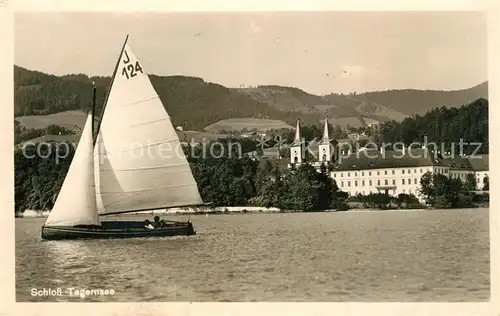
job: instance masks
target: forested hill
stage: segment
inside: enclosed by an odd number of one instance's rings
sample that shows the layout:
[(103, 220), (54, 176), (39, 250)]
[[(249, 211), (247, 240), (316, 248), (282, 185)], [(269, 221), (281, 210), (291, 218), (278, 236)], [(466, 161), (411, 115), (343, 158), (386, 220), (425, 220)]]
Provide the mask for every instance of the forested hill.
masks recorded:
[[(374, 92), (356, 95), (333, 94), (322, 96), (314, 95), (293, 87), (267, 86), (240, 88), (228, 88), (218, 84), (207, 82), (200, 78), (180, 76), (164, 76), (150, 75), (151, 81), (172, 119), (174, 125), (182, 125), (185, 129), (198, 130), (224, 119), (235, 118), (266, 118), (284, 121), (293, 126), (298, 116), (306, 124), (315, 124), (326, 115), (332, 118), (352, 118), (364, 125), (368, 119), (378, 121), (401, 120), (415, 113), (423, 113), (438, 106), (460, 106), (481, 97), (487, 98), (487, 82), (468, 90), (458, 91), (428, 91), (406, 90)], [(15, 66), (14, 73), (15, 101), (15, 116), (34, 115), (43, 115), (78, 109), (85, 110), (90, 109), (92, 100), (92, 81), (97, 87), (98, 111), (104, 100), (110, 81), (109, 77), (89, 77), (83, 74), (74, 74), (63, 76), (55, 76)]]
[(459, 107), (450, 108), (442, 107), (433, 109), (429, 111), (424, 115), (415, 115), (406, 119), (401, 122), (392, 121), (381, 124), (380, 129), (379, 142), (391, 143), (402, 142), (408, 145), (414, 142), (423, 142), (427, 140), (428, 143), (445, 144), (446, 148), (451, 148), (455, 147), (455, 153), (458, 153), (461, 141), (464, 143), (471, 143), (471, 147), (463, 146), (467, 154), (473, 154), (470, 150), (474, 151), (480, 144), (479, 153), (488, 153), (489, 149), (489, 137), (488, 132), (489, 126), (488, 103), (486, 99), (480, 98), (469, 104)]
[(390, 108), (409, 115), (418, 114), (422, 115), (435, 108), (443, 106), (457, 107), (481, 98), (488, 99), (488, 82), (484, 82), (469, 89), (450, 91), (416, 90), (391, 90), (376, 92), (370, 92), (360, 95), (374, 103), (385, 105)]
[[(205, 82), (200, 78), (177, 76), (162, 77), (150, 74), (151, 81), (173, 121), (173, 125), (181, 125), (186, 129), (201, 130), (206, 126), (223, 119), (242, 117), (267, 118), (274, 118), (289, 122), (293, 122), (299, 116), (307, 122), (316, 122), (318, 117), (314, 115), (305, 115), (288, 111), (280, 111), (269, 105), (254, 99), (233, 89), (230, 89), (218, 84)], [(110, 81), (110, 77), (88, 77), (82, 74), (64, 76), (60, 77), (29, 70), (15, 66), (14, 78), (15, 94), (15, 116), (32, 115), (42, 115), (77, 109), (86, 110), (90, 109), (92, 104), (92, 81), (97, 87), (97, 103), (99, 111), (104, 100)]]

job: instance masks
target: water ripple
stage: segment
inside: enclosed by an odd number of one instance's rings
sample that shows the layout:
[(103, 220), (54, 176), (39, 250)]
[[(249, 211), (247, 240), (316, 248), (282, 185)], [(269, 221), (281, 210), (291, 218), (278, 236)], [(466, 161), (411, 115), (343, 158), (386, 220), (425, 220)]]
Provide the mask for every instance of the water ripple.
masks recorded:
[[(295, 214), (254, 214), (246, 216), (192, 216), (198, 235), (189, 237), (70, 241), (41, 241), (39, 235), (43, 219), (16, 219), (16, 292), (18, 301), (276, 301), (485, 301), (490, 298), (488, 209), (396, 212), (358, 212)], [(35, 297), (30, 295), (30, 289), (55, 288), (112, 288), (116, 292), (114, 296), (75, 297)]]

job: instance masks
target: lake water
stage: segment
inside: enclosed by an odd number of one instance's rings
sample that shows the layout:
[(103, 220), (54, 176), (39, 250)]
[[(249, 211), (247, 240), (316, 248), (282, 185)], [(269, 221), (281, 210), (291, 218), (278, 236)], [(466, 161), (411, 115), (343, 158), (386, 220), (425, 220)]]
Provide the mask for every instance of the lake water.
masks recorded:
[[(489, 209), (468, 210), (392, 211), (325, 213), (250, 214), (191, 216), (198, 235), (189, 237), (62, 241), (41, 241), (40, 228), (45, 218), (16, 219), (16, 301), (311, 301), (488, 301), (490, 292), (489, 269)], [(114, 289), (114, 295), (86, 296), (85, 298), (68, 296), (67, 288), (90, 289)], [(64, 296), (31, 296), (32, 288), (39, 290), (60, 288)], [(186, 216), (173, 216), (169, 218), (185, 220)]]

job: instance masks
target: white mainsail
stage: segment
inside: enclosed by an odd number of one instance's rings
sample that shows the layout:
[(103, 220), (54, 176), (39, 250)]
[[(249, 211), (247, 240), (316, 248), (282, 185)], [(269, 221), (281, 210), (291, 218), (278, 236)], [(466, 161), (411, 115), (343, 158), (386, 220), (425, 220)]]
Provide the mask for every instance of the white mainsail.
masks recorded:
[(92, 122), (92, 115), (89, 114), (78, 145), (67, 174), (61, 188), (54, 206), (46, 220), (45, 225), (56, 226), (90, 225), (100, 225), (96, 203), (95, 193), (93, 149)]
[(181, 144), (168, 115), (160, 99), (143, 67), (127, 43), (125, 43), (108, 96), (96, 141), (94, 153), (97, 206), (99, 214), (107, 214), (201, 204), (203, 203), (189, 165), (182, 150)]

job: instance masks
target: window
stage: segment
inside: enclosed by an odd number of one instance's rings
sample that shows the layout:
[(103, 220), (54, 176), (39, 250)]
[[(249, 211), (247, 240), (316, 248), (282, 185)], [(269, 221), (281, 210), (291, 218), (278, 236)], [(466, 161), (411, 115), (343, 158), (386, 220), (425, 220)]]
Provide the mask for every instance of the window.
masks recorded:
[(444, 169), (444, 173), (448, 173), (448, 169)]
[(380, 180), (377, 180), (377, 185), (380, 185)]
[(369, 180), (369, 186), (372, 186), (372, 180)]
[(388, 180), (386, 178), (385, 183), (385, 185), (388, 185)]
[(387, 170), (386, 171), (385, 169), (384, 174), (387, 175)]
[(363, 173), (362, 171), (361, 176), (364, 176), (364, 172)]
[(401, 169), (401, 173), (404, 174), (405, 172), (404, 168), (402, 171)]
[(369, 176), (371, 176), (371, 170), (369, 173)]
[(347, 176), (348, 177), (350, 177), (350, 173), (348, 171)]
[(408, 169), (408, 174), (412, 173), (411, 172), (411, 169)]
[(377, 171), (377, 175), (380, 175), (380, 173), (381, 172)]
[(417, 184), (417, 178), (414, 178), (414, 184)]
[(395, 174), (395, 170), (392, 170), (392, 174), (394, 175)]
[(343, 177), (343, 173), (340, 173), (340, 177)]
[(365, 186), (365, 180), (362, 180), (362, 186)]
[(395, 179), (392, 179), (392, 184), (395, 185), (396, 183)]
[(417, 174), (417, 170), (415, 169), (413, 169), (415, 174), (416, 172)]
[(350, 187), (350, 181), (348, 181), (347, 184), (348, 187)]
[(344, 182), (342, 180), (340, 184), (341, 184), (341, 187), (344, 187)]
[(357, 177), (357, 172), (355, 172), (355, 177)]
[(358, 185), (358, 181), (355, 181), (355, 187), (359, 186)]
[(405, 183), (405, 179), (402, 179), (402, 185), (406, 184)]
[(336, 176), (335, 172), (333, 175), (334, 179)]
[(421, 167), (420, 172), (421, 173), (423, 173), (423, 169)]

